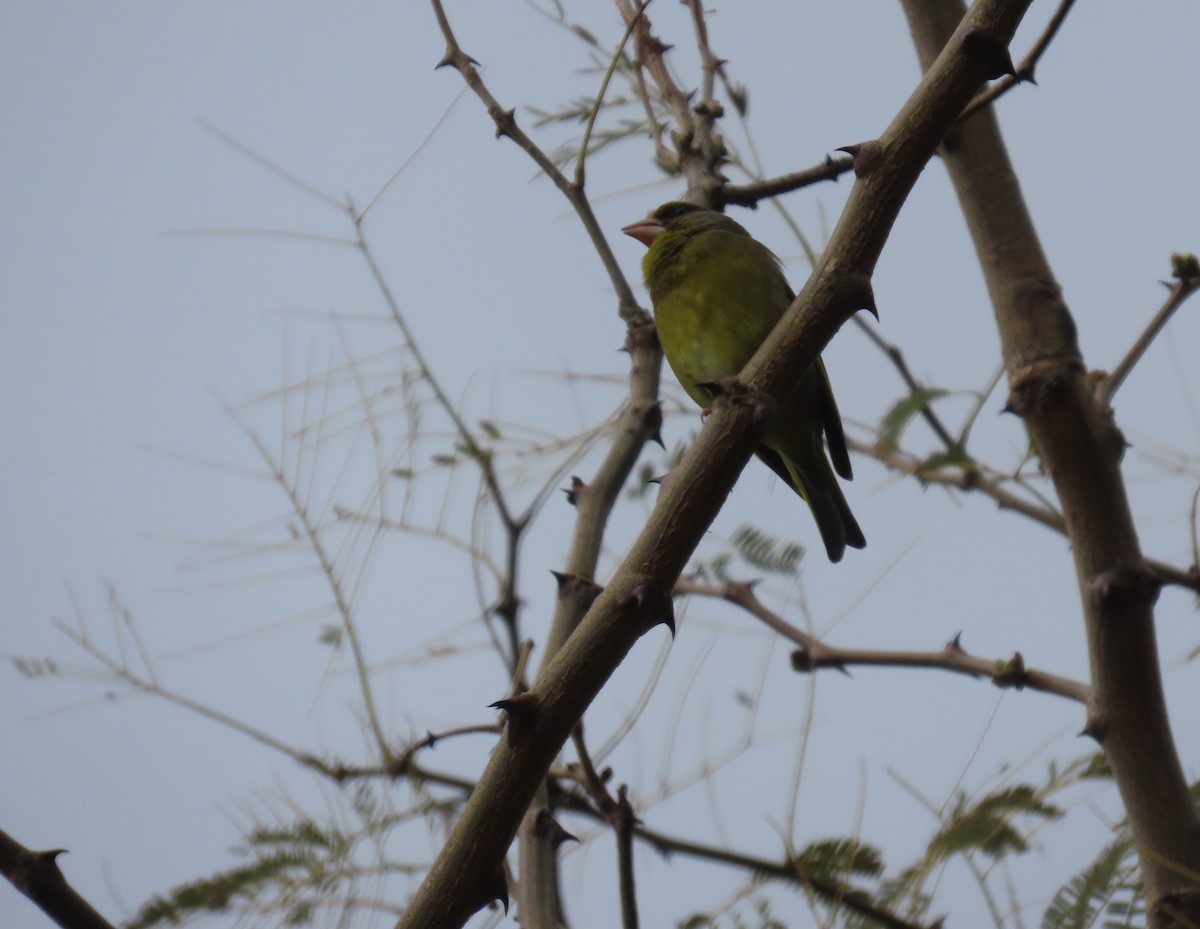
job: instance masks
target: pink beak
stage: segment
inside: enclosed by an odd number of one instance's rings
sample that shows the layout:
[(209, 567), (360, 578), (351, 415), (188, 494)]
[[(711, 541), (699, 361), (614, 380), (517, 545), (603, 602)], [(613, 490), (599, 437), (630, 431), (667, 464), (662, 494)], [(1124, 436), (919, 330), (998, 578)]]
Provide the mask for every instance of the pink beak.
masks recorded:
[(652, 244), (657, 235), (663, 231), (664, 227), (660, 221), (652, 217), (648, 217), (623, 227), (622, 232), (638, 240), (648, 247)]

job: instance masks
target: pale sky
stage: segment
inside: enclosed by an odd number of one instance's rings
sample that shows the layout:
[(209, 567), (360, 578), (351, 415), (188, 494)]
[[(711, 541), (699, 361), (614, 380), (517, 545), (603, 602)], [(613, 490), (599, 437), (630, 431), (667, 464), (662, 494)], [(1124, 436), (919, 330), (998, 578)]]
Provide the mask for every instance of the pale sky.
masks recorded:
[[(0, 673), (0, 827), (31, 848), (68, 847), (67, 878), (115, 923), (173, 884), (233, 865), (239, 825), (292, 797), (318, 813), (333, 801), (290, 761), (237, 733), (146, 696), (106, 701), (121, 689), (51, 624), (81, 614), (100, 647), (117, 650), (105, 585), (118, 590), (164, 685), (310, 751), (360, 759), (363, 742), (350, 666), (318, 642), (330, 594), (304, 557), (231, 552), (270, 540), (288, 504), (228, 409), (236, 406), (272, 450), (315, 414), (278, 390), (352, 353), (374, 377), (392, 376), (399, 337), (356, 249), (300, 236), (349, 237), (347, 217), (223, 141), (210, 126), (329, 196), (365, 205), (415, 155), (371, 210), (364, 229), (423, 351), (467, 417), (568, 433), (593, 427), (619, 405), (627, 367), (611, 289), (563, 199), (493, 127), (453, 70), (433, 70), (444, 44), (424, 3), (10, 2), (0, 12), (0, 392), (1, 655), (56, 664), (55, 679), (29, 680), (7, 661)], [(1171, 251), (1200, 249), (1195, 3), (1079, 3), (1036, 76), (1000, 103), (1002, 125), (1047, 252), (1077, 321), (1088, 366), (1111, 369), (1159, 305)], [(845, 489), (870, 546), (828, 566), (805, 508), (753, 462), (712, 532), (717, 540), (749, 521), (813, 547), (802, 584), (812, 626), (839, 644), (932, 650), (961, 630), (966, 648), (1083, 679), (1087, 673), (1073, 572), (1065, 542), (980, 498), (950, 498), (855, 458), (857, 479)], [(989, 785), (1006, 758), (1037, 783), (1049, 761), (1085, 753), (1078, 706), (931, 672), (858, 670), (852, 678), (819, 675), (798, 809), (798, 841), (854, 833), (884, 845), (890, 867), (905, 865), (937, 827), (890, 771), (935, 800)], [(718, 815), (703, 788), (650, 808), (648, 825), (775, 856), (813, 682), (787, 670), (787, 651), (728, 606), (688, 604), (656, 697), (610, 764), (644, 801), (705, 758), (716, 758), (747, 724), (731, 697), (766, 680), (758, 749), (716, 779), (730, 793)], [(810, 166), (838, 147), (880, 133), (919, 76), (898, 3), (782, 6), (761, 1), (731, 5), (710, 19), (712, 44), (750, 91), (750, 127), (767, 174)], [(376, 697), (397, 744), (427, 729), (490, 721), (505, 676), (486, 644), (466, 557), (429, 542), (381, 539), (357, 596), (376, 672)], [(901, 346), (918, 378), (959, 392), (984, 388), (997, 363), (996, 336), (963, 225), (936, 160), (911, 195), (876, 273), (881, 335)], [(1118, 420), (1132, 444), (1125, 470), (1146, 553), (1186, 568), (1192, 553), (1188, 514), (1200, 459), (1196, 304), (1185, 307), (1116, 400)], [(450, 14), (493, 91), (532, 128), (531, 105), (545, 110), (595, 91), (584, 46), (525, 4), (450, 4)], [(618, 229), (682, 190), (649, 163), (649, 146), (635, 139), (589, 163), (589, 190), (627, 275), (637, 281), (642, 248)], [(1188, 721), (1198, 699), (1194, 598), (1168, 588), (1157, 611), (1169, 696), (1188, 777), (1200, 776), (1200, 737)], [(850, 325), (825, 353), (850, 434), (866, 439), (900, 389), (895, 371)], [(1103, 815), (1083, 809), (1015, 869), (1030, 889), (1028, 921), (1107, 837)], [(574, 514), (553, 495), (525, 550), (526, 634), (541, 638)], [(652, 632), (588, 716), (598, 741), (628, 713), (665, 641)], [(1015, 468), (1025, 439), (995, 393), (975, 426), (979, 455)], [(793, 194), (785, 201), (811, 242), (819, 246), (851, 186), (846, 180)], [(309, 486), (370, 500), (370, 455), (340, 448)], [(785, 258), (797, 286), (806, 272), (801, 250), (772, 209), (734, 215)], [(657, 31), (678, 45), (676, 70), (690, 74), (689, 30), (675, 4), (651, 5)], [(615, 515), (605, 569), (610, 571), (645, 516), (647, 502), (624, 501)], [(623, 31), (607, 4), (569, 7), (608, 48)], [(48, 925), (14, 889), (0, 885), (0, 926)], [(605, 836), (567, 860), (569, 893), (611, 854)], [(647, 926), (686, 916), (657, 880), (643, 887)], [(406, 662), (411, 651), (439, 635), (472, 652), (443, 665)], [(474, 478), (463, 469), (447, 525), (469, 533)], [(576, 925), (611, 925), (608, 898), (581, 896)], [(761, 806), (737, 786), (739, 774), (780, 771)], [(483, 739), (435, 760), (477, 772), (487, 753)], [(1019, 58), (1055, 4), (1038, 2), (1013, 47)], [(946, 897), (965, 926), (982, 905), (969, 887)], [(803, 626), (797, 591), (777, 582), (774, 605)], [(666, 423), (668, 449), (699, 426), (691, 411)], [(549, 149), (580, 131), (572, 122), (535, 133)], [(959, 393), (943, 409), (958, 424), (971, 399)], [(919, 423), (908, 434), (914, 448), (932, 447)], [(655, 861), (665, 889), (683, 873)], [(1105, 793), (1095, 807), (1116, 819), (1119, 806)], [(403, 416), (386, 414), (383, 430), (405, 429)], [(676, 743), (668, 758), (658, 748), (668, 727)], [(696, 675), (686, 713), (678, 697)], [(564, 381), (565, 371), (609, 381)], [(436, 521), (440, 496), (420, 512)]]

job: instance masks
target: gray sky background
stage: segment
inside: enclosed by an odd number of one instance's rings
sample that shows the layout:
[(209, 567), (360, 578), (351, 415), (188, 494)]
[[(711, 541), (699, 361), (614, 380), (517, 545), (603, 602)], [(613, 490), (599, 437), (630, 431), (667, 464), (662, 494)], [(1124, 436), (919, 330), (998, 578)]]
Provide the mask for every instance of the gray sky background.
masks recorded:
[[(304, 558), (243, 552), (271, 537), (288, 505), (227, 408), (234, 405), (272, 448), (311, 412), (278, 389), (351, 353), (380, 378), (400, 359), (382, 299), (353, 247), (282, 234), (230, 235), (234, 228), (348, 237), (346, 215), (270, 172), (205, 128), (207, 123), (332, 197), (364, 204), (417, 152), (369, 214), (365, 231), (428, 359), (469, 416), (569, 433), (594, 426), (621, 402), (626, 364), (611, 289), (564, 201), (489, 121), (453, 71), (432, 69), (444, 49), (430, 10), (422, 3), (8, 2), (0, 13), (0, 396), (1, 654), (57, 662), (58, 678), (28, 681), (8, 662), (0, 672), (0, 825), (30, 848), (68, 847), (67, 877), (113, 920), (175, 883), (229, 865), (240, 824), (291, 797), (317, 811), (337, 802), (285, 759), (238, 734), (150, 698), (105, 699), (118, 690), (50, 621), (81, 616), (100, 645), (115, 648), (105, 584), (120, 590), (164, 684), (309, 750), (358, 758), (363, 742), (348, 664), (317, 642), (329, 594)], [(812, 713), (795, 833), (798, 842), (853, 832), (885, 844), (892, 866), (918, 851), (936, 826), (889, 770), (936, 801), (989, 784), (1006, 759), (1037, 781), (1049, 760), (1084, 753), (1078, 707), (934, 673), (864, 671), (812, 681), (787, 671), (786, 653), (728, 607), (687, 605), (658, 693), (611, 764), (644, 800), (736, 742), (749, 723), (736, 696), (764, 687), (754, 749), (717, 776), (730, 798), (717, 816), (703, 788), (652, 807), (651, 825), (706, 838), (718, 822), (735, 847), (774, 856), (797, 762), (797, 734)], [(1080, 3), (1036, 75), (999, 105), (1015, 163), (1092, 368), (1112, 368), (1160, 303), (1171, 251), (1200, 249), (1195, 3)], [(805, 508), (752, 463), (713, 531), (717, 540), (749, 520), (816, 547), (801, 588), (812, 626), (843, 645), (935, 649), (960, 630), (969, 650), (1086, 678), (1073, 573), (1064, 542), (981, 499), (953, 499), (857, 459), (848, 495), (871, 544), (835, 568), (825, 563)], [(763, 1), (730, 5), (710, 20), (712, 45), (750, 92), (750, 129), (768, 175), (811, 165), (838, 146), (878, 135), (919, 74), (898, 3), (779, 5)], [(488, 651), (465, 558), (428, 542), (387, 539), (352, 556), (372, 561), (358, 601), (384, 719), (398, 741), (434, 728), (486, 721), (505, 677)], [(983, 388), (999, 362), (988, 306), (943, 170), (934, 161), (914, 191), (877, 270), (882, 335), (901, 346), (918, 377), (959, 392)], [(1118, 397), (1117, 417), (1133, 445), (1125, 467), (1146, 553), (1184, 567), (1192, 560), (1189, 510), (1200, 459), (1195, 305), (1184, 308)], [(505, 105), (548, 108), (595, 90), (583, 45), (525, 3), (450, 3), (461, 42)], [(642, 248), (619, 228), (677, 193), (634, 140), (589, 162), (588, 188), (629, 277), (638, 279)], [(1036, 918), (1054, 888), (1085, 864), (1120, 809), (1102, 792), (1015, 869)], [(1199, 776), (1200, 736), (1186, 722), (1198, 697), (1194, 598), (1168, 588), (1159, 602), (1162, 654), (1186, 772)], [(865, 438), (901, 387), (883, 358), (849, 325), (825, 354), (850, 432)], [(525, 624), (536, 639), (546, 623), (573, 513), (553, 497), (526, 548)], [(588, 724), (599, 742), (629, 710), (667, 641), (653, 632), (605, 692)], [(1026, 441), (996, 392), (974, 431), (981, 456), (1014, 467)], [(851, 186), (846, 179), (789, 196), (786, 204), (818, 247)], [(784, 257), (796, 285), (806, 272), (801, 249), (771, 209), (736, 216)], [(312, 484), (369, 500), (361, 456), (342, 471), (338, 436)], [(680, 76), (695, 73), (681, 8), (651, 5)], [(650, 502), (625, 501), (614, 519), (607, 570), (636, 532)], [(0, 889), (0, 926), (40, 926), (46, 921), (8, 885)], [(607, 48), (622, 32), (607, 4), (569, 9)], [(604, 838), (568, 859), (569, 892), (610, 855)], [(468, 532), (474, 484), (464, 468), (447, 524)], [(409, 659), (441, 634), (463, 652), (443, 664)], [(477, 771), (487, 755), (483, 740), (437, 757)], [(1013, 48), (1019, 58), (1054, 6), (1038, 2)], [(683, 914), (646, 883), (647, 924)], [(605, 894), (573, 913), (580, 926), (608, 924)], [(801, 589), (776, 585), (774, 603), (799, 623)], [(691, 411), (667, 422), (668, 448), (698, 426)], [(970, 887), (946, 895), (956, 914), (980, 912)], [(537, 132), (547, 148), (578, 133), (570, 123)], [(962, 393), (945, 402), (947, 419), (958, 423), (971, 401)], [(775, 771), (763, 798), (743, 784)], [(405, 428), (394, 409), (379, 419), (385, 430)], [(744, 152), (745, 136), (731, 117), (726, 130)], [(909, 433), (914, 447), (932, 447), (918, 425)], [(440, 493), (421, 512), (436, 520)]]

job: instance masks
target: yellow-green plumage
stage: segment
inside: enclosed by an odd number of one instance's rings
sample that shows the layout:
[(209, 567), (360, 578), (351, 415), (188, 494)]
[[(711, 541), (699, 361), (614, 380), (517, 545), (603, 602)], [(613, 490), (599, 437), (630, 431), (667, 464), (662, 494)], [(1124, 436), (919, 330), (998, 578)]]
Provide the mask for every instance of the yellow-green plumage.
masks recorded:
[[(723, 214), (684, 203), (668, 203), (655, 210), (648, 219), (627, 226), (625, 231), (649, 246), (642, 265), (664, 354), (686, 392), (702, 407), (710, 407), (712, 398), (702, 385), (737, 375), (772, 330), (794, 298), (777, 258), (735, 221)], [(757, 454), (809, 504), (831, 561), (839, 562), (847, 546), (863, 548), (866, 541), (843, 495), (834, 472), (849, 480), (852, 472), (840, 418), (823, 363), (819, 360), (801, 373), (767, 428)], [(825, 454), (826, 442), (833, 464)]]

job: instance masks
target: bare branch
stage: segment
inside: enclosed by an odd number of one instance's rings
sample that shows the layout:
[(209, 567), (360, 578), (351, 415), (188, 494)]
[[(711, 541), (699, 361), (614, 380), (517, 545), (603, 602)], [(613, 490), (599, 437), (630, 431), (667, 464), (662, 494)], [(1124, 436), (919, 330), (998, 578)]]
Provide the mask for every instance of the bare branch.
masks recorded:
[[(1200, 274), (1196, 274), (1194, 268), (1185, 261), (1180, 261), (1180, 267), (1189, 269), (1180, 273), (1173, 284), (1166, 284), (1169, 290), (1167, 298), (1144, 330), (1110, 375), (1098, 379), (1097, 400), (1103, 406), (1110, 407), (1113, 398), (1142, 356), (1170, 319), (1186, 300), (1200, 289)], [(1193, 266), (1196, 260), (1193, 256), (1191, 260)]]
[(1012, 75), (1004, 75), (990, 85), (973, 100), (965, 109), (960, 119), (965, 120), (993, 102), (1021, 82), (1036, 83), (1035, 76), (1036, 66), (1057, 34), (1074, 4), (1075, 0), (1060, 0), (1059, 6), (1030, 50), (1016, 67)]
[(112, 925), (81, 896), (66, 880), (56, 862), (57, 857), (67, 850), (61, 849), (35, 852), (27, 849), (6, 833), (0, 830), (0, 872), (20, 891), (42, 910), (47, 916), (64, 929), (115, 929)]
[(597, 220), (582, 187), (568, 180), (541, 149), (517, 124), (514, 109), (505, 110), (491, 93), (482, 79), (473, 59), (462, 50), (458, 43), (440, 0), (430, 0), (447, 45), (446, 52), (438, 66), (453, 66), (484, 104), (497, 127), (497, 136), (508, 137), (526, 152), (569, 201), (575, 210), (605, 268), (618, 299), (618, 313), (629, 327), (644, 325), (648, 320), (648, 314), (640, 308)]
[(715, 586), (681, 578), (675, 585), (675, 593), (707, 596), (726, 600), (737, 605), (798, 647), (792, 654), (792, 666), (795, 671), (813, 672), (826, 667), (843, 671), (852, 666), (932, 668), (989, 680), (998, 687), (1027, 688), (1086, 703), (1091, 689), (1087, 685), (1046, 672), (1026, 668), (1019, 652), (1009, 659), (990, 660), (972, 655), (962, 648), (958, 635), (939, 651), (921, 652), (881, 649), (854, 649), (829, 645), (791, 624), (765, 606), (756, 596), (751, 583), (737, 581)]
[(847, 156), (832, 157), (827, 155), (823, 162), (805, 170), (743, 184), (729, 184), (722, 188), (721, 195), (724, 203), (752, 207), (763, 200), (810, 186), (825, 181), (833, 181), (853, 169), (853, 159)]

